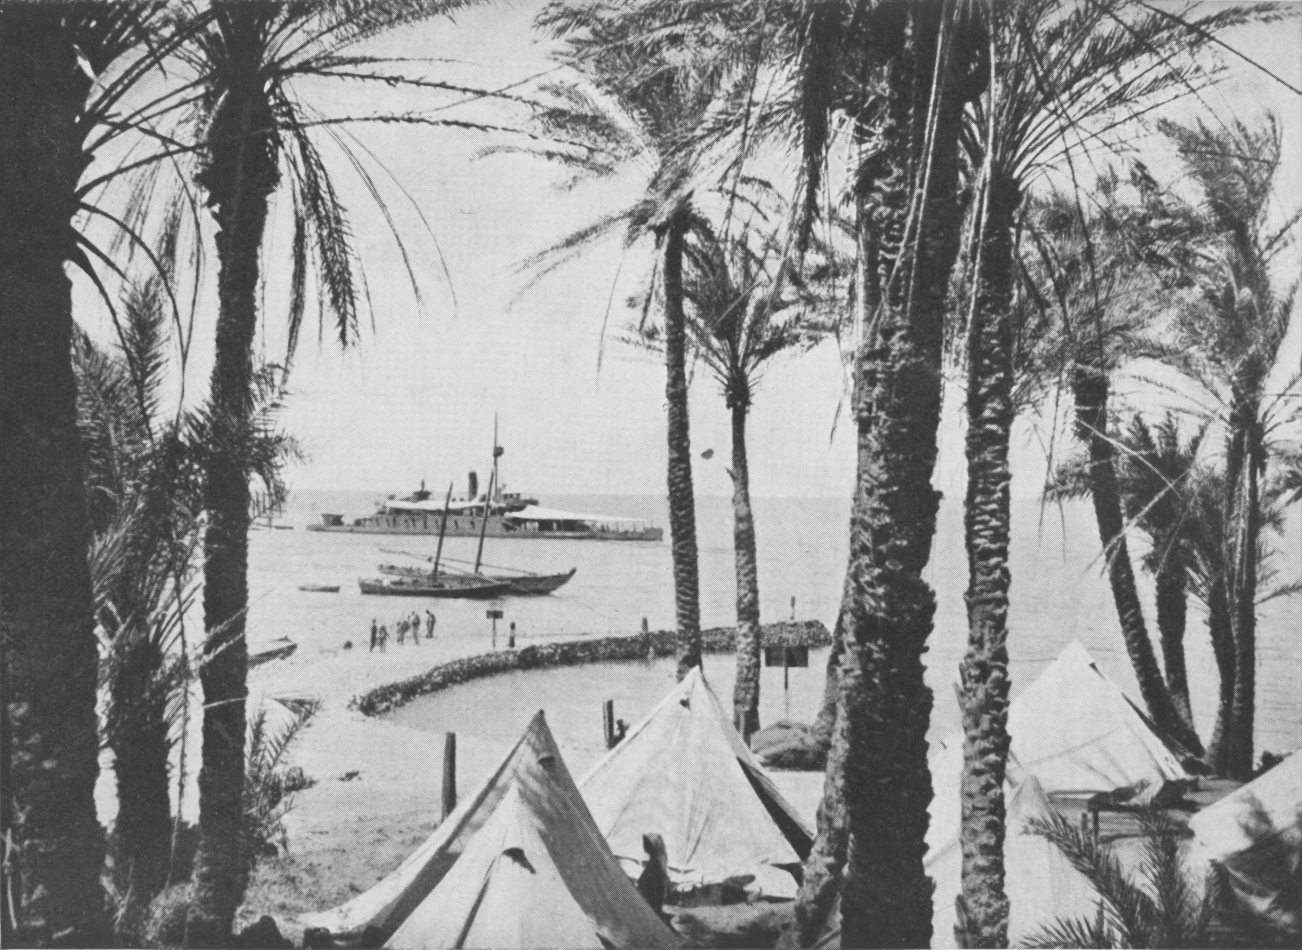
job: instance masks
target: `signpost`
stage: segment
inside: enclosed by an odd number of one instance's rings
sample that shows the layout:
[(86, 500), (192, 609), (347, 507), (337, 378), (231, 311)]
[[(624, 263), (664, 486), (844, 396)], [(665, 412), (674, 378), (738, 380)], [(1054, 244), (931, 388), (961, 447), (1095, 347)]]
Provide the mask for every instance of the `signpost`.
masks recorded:
[(492, 621), (492, 648), (496, 649), (496, 622), (504, 617), (504, 612), (500, 609), (488, 609), (485, 616)]

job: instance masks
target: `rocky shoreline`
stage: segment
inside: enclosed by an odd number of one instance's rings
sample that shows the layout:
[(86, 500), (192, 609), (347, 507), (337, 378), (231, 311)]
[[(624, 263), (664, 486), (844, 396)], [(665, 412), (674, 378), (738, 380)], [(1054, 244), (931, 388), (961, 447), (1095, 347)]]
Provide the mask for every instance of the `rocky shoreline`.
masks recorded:
[[(374, 687), (352, 698), (348, 707), (368, 716), (383, 714), (412, 700), (468, 681), (511, 671), (668, 657), (676, 653), (677, 631), (659, 630), (636, 635), (612, 636), (538, 644), (450, 660), (415, 676)], [(823, 647), (831, 644), (831, 633), (820, 620), (773, 623), (762, 626), (764, 646)], [(737, 632), (733, 626), (702, 630), (702, 649), (708, 653), (726, 653), (735, 650)]]

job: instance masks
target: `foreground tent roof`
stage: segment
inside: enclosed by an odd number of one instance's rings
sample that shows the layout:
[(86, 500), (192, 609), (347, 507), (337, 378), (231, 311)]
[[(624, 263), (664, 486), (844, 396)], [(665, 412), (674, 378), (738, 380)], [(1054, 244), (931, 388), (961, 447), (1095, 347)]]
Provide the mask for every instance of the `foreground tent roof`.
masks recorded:
[[(1010, 746), (1006, 790), (1011, 815), (1012, 801), (1020, 797), (1033, 804), (1027, 814), (1037, 813), (1046, 796), (1081, 797), (1147, 782), (1154, 784), (1190, 778), (1180, 760), (1123, 692), (1099, 670), (1094, 660), (1079, 641), (1071, 642), (1039, 678), (1009, 704)], [(950, 737), (931, 761), (934, 795), (930, 810), (926, 865), (936, 884), (934, 931), (937, 947), (953, 944), (954, 896), (958, 892), (960, 869), (961, 780), (963, 763), (962, 732)], [(1060, 869), (1053, 890), (1060, 891), (1071, 876)], [(1019, 789), (1031, 779), (1036, 783), (1029, 798)], [(1008, 841), (1015, 835), (1011, 820)]]
[[(677, 946), (678, 940), (637, 892), (586, 818), (586, 810), (572, 782), (565, 782), (569, 789), (542, 809), (515, 783), (442, 881), (389, 939), (388, 946), (397, 950), (470, 947), (493, 948), (552, 947), (580, 948)], [(564, 769), (558, 758), (553, 765)]]
[(1195, 853), (1204, 859), (1217, 862), (1227, 872), (1235, 893), (1255, 914), (1295, 933), (1302, 933), (1302, 751), (1296, 751), (1268, 772), (1195, 815), (1189, 824), (1195, 838)]
[(658, 833), (665, 842), (671, 875), (680, 883), (715, 883), (740, 874), (763, 872), (764, 867), (795, 867), (808, 855), (812, 835), (740, 739), (698, 667), (691, 672), (582, 779), (580, 786), (598, 828), (629, 873), (635, 873), (644, 857), (643, 834)]
[[(502, 893), (513, 872), (498, 860), (511, 848), (495, 846), (510, 836), (528, 844), (523, 853), (534, 867), (552, 868), (549, 874), (558, 875), (593, 929), (614, 946), (673, 946), (675, 938), (626, 879), (595, 827), (540, 711), (521, 737), (477, 791), (461, 803), (413, 854), (372, 888), (339, 907), (301, 918), (307, 926), (323, 927), (343, 941), (356, 941), (369, 929), (387, 941), (422, 906), (467, 851), (474, 847), (478, 855), (457, 877), (444, 896), (457, 894), (477, 878), (473, 868), (487, 866), (500, 872), (483, 891), (485, 897)], [(540, 878), (523, 887), (517, 876), (514, 893), (534, 898), (555, 888)], [(399, 947), (444, 946), (425, 942), (423, 932), (414, 922)], [(481, 845), (477, 835), (492, 822), (505, 801), (510, 808)], [(421, 911), (420, 919), (427, 922), (441, 902)], [(516, 946), (543, 946), (547, 943), (527, 942)], [(533, 940), (544, 940), (546, 935), (535, 934)], [(537, 850), (540, 841), (546, 853)]]

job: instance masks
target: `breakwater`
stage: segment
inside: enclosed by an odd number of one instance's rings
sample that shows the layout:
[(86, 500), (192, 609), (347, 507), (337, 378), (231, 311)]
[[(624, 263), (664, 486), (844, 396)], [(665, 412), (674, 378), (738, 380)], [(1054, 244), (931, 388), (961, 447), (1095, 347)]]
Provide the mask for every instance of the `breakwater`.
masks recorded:
[[(667, 657), (676, 654), (677, 631), (661, 630), (634, 635), (612, 636), (530, 645), (457, 659), (436, 666), (418, 675), (376, 687), (353, 698), (348, 705), (366, 715), (377, 715), (390, 711), (417, 697), (433, 693), (461, 683), (510, 671)], [(763, 646), (801, 646), (813, 648), (831, 645), (831, 634), (822, 622), (815, 620), (763, 625)], [(708, 653), (731, 653), (736, 647), (736, 630), (732, 626), (702, 630), (702, 650)]]

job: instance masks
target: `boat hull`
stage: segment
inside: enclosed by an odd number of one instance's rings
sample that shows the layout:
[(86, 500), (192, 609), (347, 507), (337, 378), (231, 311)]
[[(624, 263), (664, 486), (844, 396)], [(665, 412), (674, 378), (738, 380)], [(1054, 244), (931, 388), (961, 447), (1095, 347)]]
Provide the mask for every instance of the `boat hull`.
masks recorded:
[[(503, 575), (487, 574), (481, 575), (490, 582), (507, 584), (509, 588), (507, 594), (519, 596), (537, 596), (550, 594), (569, 581), (577, 571), (573, 568), (567, 572), (549, 575)], [(381, 564), (378, 568), (381, 574), (413, 581), (427, 581), (431, 576), (431, 571), (419, 567), (390, 564)]]
[[(449, 517), (446, 537), (479, 537), (482, 529), (485, 536), (491, 538), (570, 540), (640, 541), (662, 541), (663, 529), (657, 527), (623, 530), (534, 530), (527, 527), (509, 524), (501, 517), (491, 516), (485, 528), (482, 519), (466, 517)], [(439, 536), (439, 518), (424, 516), (399, 517), (395, 516), (377, 516), (357, 519), (350, 523), (321, 523), (308, 525), (307, 530), (318, 532), (393, 535)]]
[(359, 580), (360, 592), (365, 595), (402, 596), (436, 598), (491, 599), (503, 596), (510, 592), (510, 585), (503, 583), (486, 581), (481, 583), (469, 584), (440, 582), (434, 583), (413, 580), (387, 581), (376, 580), (372, 581)]

